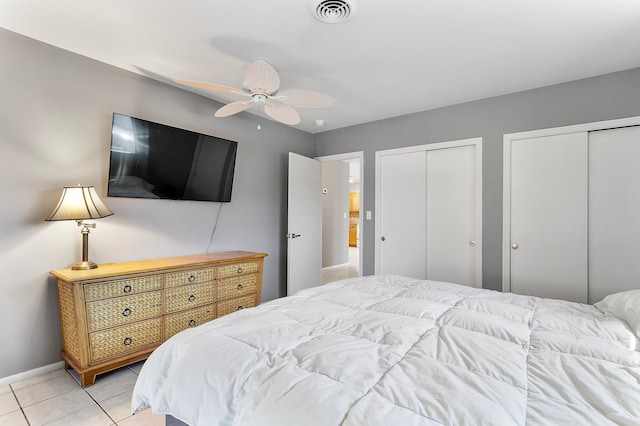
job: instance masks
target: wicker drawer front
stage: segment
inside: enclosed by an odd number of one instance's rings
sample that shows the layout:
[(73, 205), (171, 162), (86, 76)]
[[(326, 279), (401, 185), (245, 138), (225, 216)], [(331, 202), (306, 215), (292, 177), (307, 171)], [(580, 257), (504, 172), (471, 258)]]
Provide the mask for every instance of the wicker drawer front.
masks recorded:
[(146, 319), (157, 317), (162, 315), (162, 291), (154, 291), (110, 299), (91, 302), (86, 304), (87, 319), (88, 328), (90, 332), (122, 325)]
[(140, 322), (125, 326), (89, 334), (91, 359), (92, 363), (138, 350), (147, 347), (160, 344), (162, 340), (162, 318), (156, 318), (154, 319)]
[(166, 340), (179, 332), (188, 328), (197, 326), (212, 320), (216, 318), (216, 304), (211, 304), (199, 308), (168, 315), (165, 318), (165, 332), (164, 339)]
[(165, 312), (169, 313), (192, 308), (201, 305), (214, 303), (216, 300), (216, 290), (215, 281), (210, 281), (196, 284), (170, 288), (165, 290)]
[(135, 278), (84, 285), (85, 301), (91, 301), (120, 296), (161, 289), (162, 287), (162, 275), (150, 275)]
[(244, 275), (245, 274), (218, 280), (218, 301), (240, 297), (256, 292), (257, 288), (258, 274), (250, 274)]
[(193, 283), (197, 283), (206, 281), (210, 281), (216, 278), (217, 274), (217, 268), (214, 267), (210, 268), (189, 270), (165, 274), (165, 287), (173, 287)]
[(245, 262), (242, 262), (225, 265), (218, 266), (218, 278), (223, 278), (237, 275), (241, 274), (252, 273), (257, 273), (259, 270), (259, 261), (249, 261)]
[(218, 303), (217, 312), (217, 317), (220, 317), (242, 309), (248, 308), (256, 306), (256, 294), (252, 295), (246, 296), (240, 298), (234, 299), (229, 300)]

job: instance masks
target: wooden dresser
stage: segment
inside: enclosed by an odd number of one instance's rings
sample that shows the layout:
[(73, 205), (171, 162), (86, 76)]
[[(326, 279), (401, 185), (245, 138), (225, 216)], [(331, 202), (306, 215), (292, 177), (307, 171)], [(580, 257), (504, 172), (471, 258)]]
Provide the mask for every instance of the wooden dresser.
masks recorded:
[(57, 280), (63, 348), (62, 355), (68, 368), (72, 367), (80, 374), (83, 387), (92, 385), (97, 375), (147, 358), (150, 353), (164, 341), (179, 332), (241, 309), (259, 305), (261, 296), (263, 264), (266, 254), (241, 251), (228, 252), (101, 265), (96, 269), (83, 271), (67, 269), (51, 271)]

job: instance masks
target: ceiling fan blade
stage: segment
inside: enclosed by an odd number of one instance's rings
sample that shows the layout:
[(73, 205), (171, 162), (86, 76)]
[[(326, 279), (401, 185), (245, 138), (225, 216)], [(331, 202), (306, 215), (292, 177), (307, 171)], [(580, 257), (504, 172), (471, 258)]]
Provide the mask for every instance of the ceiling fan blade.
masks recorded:
[(211, 83), (195, 81), (183, 80), (173, 80), (177, 83), (188, 86), (212, 90), (229, 93), (246, 94), (240, 89), (239, 89), (223, 85)]
[(288, 105), (283, 104), (279, 102), (267, 102), (264, 107), (264, 110), (267, 115), (276, 121), (289, 125), (295, 125), (300, 123), (301, 119), (298, 113), (295, 109)]
[[(294, 107), (313, 108), (321, 108), (328, 107), (334, 104), (336, 100), (331, 96), (318, 92), (309, 90), (297, 89), (289, 89), (278, 93), (277, 98), (282, 102)], [(282, 97), (286, 97), (286, 99), (279, 99)]]
[(245, 80), (242, 87), (251, 92), (257, 92), (269, 94), (272, 94), (277, 92), (280, 86), (280, 81), (279, 76), (274, 67), (264, 60), (255, 60), (245, 68)]
[(252, 105), (252, 101), (237, 101), (224, 106), (217, 110), (214, 115), (220, 118), (229, 116), (243, 111), (247, 109)]

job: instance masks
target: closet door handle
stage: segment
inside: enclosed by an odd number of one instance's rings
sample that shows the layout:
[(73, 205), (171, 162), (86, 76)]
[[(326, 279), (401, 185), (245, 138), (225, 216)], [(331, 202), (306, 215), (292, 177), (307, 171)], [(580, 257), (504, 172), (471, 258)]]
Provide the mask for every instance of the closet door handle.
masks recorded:
[(475, 240), (471, 240), (469, 243), (470, 246), (476, 246), (476, 242)]
[(511, 246), (511, 247), (513, 250), (517, 250), (519, 247), (520, 246), (516, 243), (513, 243)]
[(382, 236), (381, 239), (381, 241), (385, 241), (386, 239), (386, 237)]

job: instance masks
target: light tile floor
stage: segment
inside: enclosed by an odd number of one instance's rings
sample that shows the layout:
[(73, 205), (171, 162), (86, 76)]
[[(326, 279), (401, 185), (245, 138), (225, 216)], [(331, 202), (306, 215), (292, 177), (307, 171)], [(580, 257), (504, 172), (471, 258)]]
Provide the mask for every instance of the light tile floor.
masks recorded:
[(97, 376), (95, 385), (84, 388), (80, 385), (80, 378), (74, 370), (59, 369), (30, 379), (0, 387), (0, 426), (39, 426), (43, 425), (54, 426), (160, 426), (165, 424), (165, 416), (154, 414), (148, 409), (132, 416), (130, 407), (133, 388), (143, 363), (142, 362)]
[(359, 269), (359, 248), (355, 247), (349, 247), (349, 263), (325, 268), (322, 269), (322, 284), (342, 279), (360, 276)]

